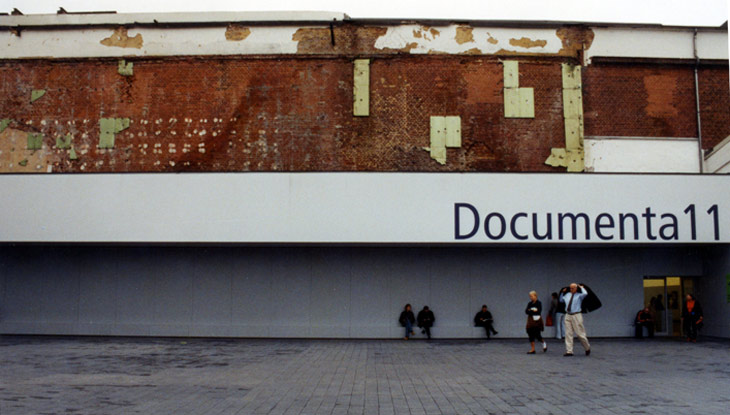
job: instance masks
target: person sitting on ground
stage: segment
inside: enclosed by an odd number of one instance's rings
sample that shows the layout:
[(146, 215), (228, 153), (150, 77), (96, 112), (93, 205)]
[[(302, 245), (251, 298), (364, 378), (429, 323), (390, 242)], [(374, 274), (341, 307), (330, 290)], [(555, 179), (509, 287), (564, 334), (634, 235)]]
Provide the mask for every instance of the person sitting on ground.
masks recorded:
[(475, 326), (480, 327), (484, 327), (486, 333), (487, 339), (490, 339), (490, 332), (495, 335), (499, 334), (493, 327), (493, 318), (491, 312), (488, 311), (487, 305), (483, 305), (481, 310), (476, 314), (474, 318), (474, 322)]
[(399, 317), (399, 322), (405, 329), (405, 340), (408, 340), (411, 335), (415, 334), (412, 329), (415, 319), (414, 315), (411, 309), (411, 304), (406, 304), (404, 308)]
[(635, 338), (643, 338), (643, 328), (646, 327), (647, 329), (649, 339), (654, 337), (654, 323), (651, 312), (648, 306), (638, 312), (635, 319)]
[(417, 318), (417, 323), (418, 327), (422, 329), (422, 334), (427, 334), (427, 339), (431, 340), (431, 334), (430, 329), (435, 321), (434, 313), (430, 310), (428, 306), (424, 306), (424, 308), (418, 313)]

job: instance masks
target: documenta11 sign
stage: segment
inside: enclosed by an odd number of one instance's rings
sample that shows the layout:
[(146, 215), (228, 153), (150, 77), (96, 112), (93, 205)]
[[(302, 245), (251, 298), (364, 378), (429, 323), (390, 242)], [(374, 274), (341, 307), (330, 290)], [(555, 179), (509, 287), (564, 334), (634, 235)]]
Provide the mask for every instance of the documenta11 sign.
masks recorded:
[(730, 243), (730, 175), (648, 175), (484, 173), (204, 173), (158, 174), (78, 174), (0, 175), (0, 242), (184, 243), (323, 244), (641, 244)]

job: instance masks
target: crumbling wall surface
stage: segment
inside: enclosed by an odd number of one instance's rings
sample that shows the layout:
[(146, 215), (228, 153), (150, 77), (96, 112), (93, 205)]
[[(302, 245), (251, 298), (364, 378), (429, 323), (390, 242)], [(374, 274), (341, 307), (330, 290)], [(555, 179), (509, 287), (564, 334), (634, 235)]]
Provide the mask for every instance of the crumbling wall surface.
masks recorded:
[[(313, 56), (241, 56), (153, 58), (50, 60), (8, 60), (0, 62), (0, 119), (6, 127), (0, 134), (0, 172), (133, 172), (192, 171), (556, 171), (543, 163), (553, 148), (565, 147), (561, 65), (567, 57), (508, 57), (519, 61), (519, 87), (534, 88), (534, 118), (504, 118), (503, 64), (499, 57), (472, 55), (390, 55), (370, 58), (369, 116), (353, 116), (353, 57)], [(662, 137), (693, 137), (696, 133), (692, 66), (640, 65), (613, 65), (602, 63), (583, 68), (585, 135), (608, 135)], [(727, 71), (713, 68), (700, 70), (705, 148), (728, 133)], [(430, 116), (461, 117), (461, 147), (448, 149), (444, 166), (435, 161), (425, 149), (430, 145)], [(322, 32), (311, 38), (303, 36), (299, 46), (310, 41), (325, 46), (327, 37)]]
[[(527, 59), (520, 66), (521, 85), (535, 87), (536, 119), (504, 119), (502, 65), (496, 58), (433, 56), (402, 56), (372, 60), (370, 71), (370, 116), (353, 117), (353, 60), (348, 58), (216, 58), (134, 59), (133, 76), (120, 76), (117, 61), (100, 59), (57, 61), (7, 61), (0, 64), (0, 86), (4, 99), (0, 104), (0, 117), (14, 120), (14, 128), (43, 134), (42, 151), (54, 154), (49, 170), (56, 172), (254, 171), (550, 171), (542, 162), (549, 149), (562, 141), (560, 63)], [(429, 117), (434, 116), (461, 116), (464, 139), (460, 148), (449, 149), (448, 162), (444, 167), (433, 160), (423, 148), (429, 146)], [(129, 122), (128, 126), (105, 132), (110, 119)], [(47, 92), (41, 99), (30, 103), (30, 90), (42, 88)], [(9, 172), (8, 163), (2, 163), (0, 170)]]
[[(585, 67), (583, 71), (583, 92), (586, 136), (697, 137), (697, 123), (693, 65), (645, 64), (617, 64), (601, 63)], [(699, 72), (700, 97), (702, 118), (703, 148), (710, 148), (730, 134), (730, 92), (727, 67), (719, 65), (702, 67)]]

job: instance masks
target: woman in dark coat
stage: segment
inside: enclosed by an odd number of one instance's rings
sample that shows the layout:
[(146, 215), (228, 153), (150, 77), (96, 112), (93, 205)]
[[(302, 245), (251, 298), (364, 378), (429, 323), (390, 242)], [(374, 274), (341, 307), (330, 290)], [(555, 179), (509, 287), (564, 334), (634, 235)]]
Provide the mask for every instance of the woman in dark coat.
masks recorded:
[(424, 306), (424, 308), (418, 313), (417, 318), (417, 323), (418, 327), (422, 329), (422, 333), (424, 333), (427, 335), (427, 339), (431, 339), (430, 329), (435, 321), (434, 313), (430, 310), (428, 306)]
[(399, 322), (405, 329), (405, 340), (408, 340), (410, 336), (414, 334), (412, 327), (415, 322), (415, 317), (411, 309), (411, 304), (406, 304), (399, 318)]
[(682, 315), (684, 330), (687, 337), (687, 341), (696, 342), (698, 331), (703, 326), (703, 311), (700, 304), (691, 293), (686, 296), (685, 302), (683, 306)]
[(544, 328), (544, 324), (541, 316), (542, 306), (535, 291), (531, 291), (529, 294), (530, 300), (525, 310), (527, 317), (526, 329), (532, 349), (527, 354), (535, 354), (535, 340), (542, 342), (543, 352), (547, 352), (547, 345), (541, 336), (541, 332)]

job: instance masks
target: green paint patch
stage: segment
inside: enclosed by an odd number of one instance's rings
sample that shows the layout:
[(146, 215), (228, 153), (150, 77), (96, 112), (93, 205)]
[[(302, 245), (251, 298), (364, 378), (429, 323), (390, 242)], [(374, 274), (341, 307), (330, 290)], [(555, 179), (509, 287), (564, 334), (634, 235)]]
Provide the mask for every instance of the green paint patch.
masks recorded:
[(25, 159), (23, 160), (18, 163), (19, 165), (24, 167), (27, 166), (28, 162), (28, 161), (29, 160)]
[(129, 127), (130, 123), (130, 118), (101, 118), (99, 122), (100, 128), (99, 148), (107, 148), (109, 149), (114, 148), (115, 136), (118, 133)]
[(69, 133), (62, 137), (56, 137), (56, 147), (60, 149), (67, 149), (71, 148), (71, 145), (72, 135)]
[(118, 63), (118, 73), (123, 76), (133, 76), (133, 62), (128, 62), (128, 63), (124, 60), (120, 60)]
[(70, 160), (77, 160), (78, 158), (77, 154), (74, 147), (72, 145), (69, 152)]
[(12, 121), (12, 119), (8, 119), (7, 118), (0, 120), (0, 133), (2, 133), (8, 126)]
[(32, 90), (31, 93), (31, 98), (30, 102), (32, 103), (36, 101), (42, 97), (46, 94), (46, 90), (42, 89), (38, 89), (40, 90)]
[(43, 134), (39, 133), (28, 133), (27, 138), (27, 149), (30, 150), (38, 150), (42, 148), (43, 138)]

